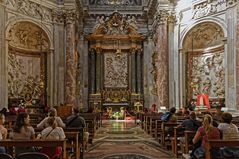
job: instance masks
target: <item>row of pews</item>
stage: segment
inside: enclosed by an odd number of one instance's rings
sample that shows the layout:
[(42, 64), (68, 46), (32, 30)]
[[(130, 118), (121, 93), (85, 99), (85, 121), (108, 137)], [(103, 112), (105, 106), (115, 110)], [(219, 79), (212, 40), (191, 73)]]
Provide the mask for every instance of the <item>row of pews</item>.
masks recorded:
[[(2, 140), (0, 142), (0, 146), (6, 146), (8, 150), (12, 150), (14, 146), (21, 147), (29, 147), (34, 146), (43, 147), (47, 145), (47, 147), (52, 147), (61, 146), (63, 149), (62, 158), (64, 159), (68, 158), (71, 154), (70, 150), (74, 149), (74, 153), (75, 157), (73, 158), (78, 158), (83, 159), (84, 154), (83, 137), (83, 132), (85, 131), (89, 132), (89, 143), (92, 143), (96, 130), (100, 127), (102, 123), (101, 118), (101, 114), (99, 113), (82, 113), (81, 116), (85, 118), (86, 123), (87, 127), (85, 129), (79, 128), (64, 128), (65, 136), (66, 134), (66, 139), (64, 140), (31, 140), (31, 142), (30, 142), (26, 140), (14, 140), (10, 139)], [(30, 124), (34, 127), (36, 134), (36, 135), (41, 132), (41, 130), (36, 128), (36, 126), (43, 118), (36, 114), (30, 114)], [(16, 116), (14, 115), (10, 115), (12, 116), (6, 116), (6, 118), (5, 127), (8, 128), (9, 132), (12, 131), (12, 128), (16, 120)], [(14, 156), (14, 152), (13, 151), (9, 151), (8, 153), (13, 156)], [(63, 119), (64, 121), (64, 117), (63, 115)]]
[[(189, 140), (191, 140), (194, 136), (196, 132), (190, 131), (182, 131), (182, 129), (176, 127), (180, 124), (185, 120), (185, 116), (177, 116), (178, 121), (174, 123), (168, 122), (164, 122), (160, 120), (162, 113), (138, 113), (137, 116), (140, 122), (140, 125), (142, 129), (156, 139), (162, 146), (166, 146), (166, 140), (169, 141), (172, 148), (172, 152), (175, 158), (179, 156), (179, 148), (181, 151), (181, 153), (188, 154), (190, 149), (191, 151), (193, 147), (193, 145), (189, 144)], [(206, 144), (206, 159), (212, 159), (212, 148), (219, 148), (225, 146), (239, 146), (239, 140), (225, 140), (219, 139), (221, 140), (209, 140)], [(169, 140), (166, 135), (166, 130), (171, 127), (173, 127), (173, 135)], [(235, 124), (239, 127), (239, 117), (234, 117), (232, 122)], [(198, 117), (201, 118), (203, 117), (203, 114), (199, 114)], [(180, 141), (180, 137), (182, 137), (185, 139), (182, 141)]]

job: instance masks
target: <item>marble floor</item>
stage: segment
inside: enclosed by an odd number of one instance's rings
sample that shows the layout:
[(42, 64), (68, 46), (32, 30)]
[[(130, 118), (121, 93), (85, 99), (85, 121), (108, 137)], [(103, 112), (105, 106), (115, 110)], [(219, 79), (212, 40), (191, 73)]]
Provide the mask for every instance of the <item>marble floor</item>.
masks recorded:
[(134, 120), (104, 120), (102, 127), (98, 129), (94, 138), (92, 146), (91, 144), (87, 151), (84, 155), (84, 159), (164, 159), (173, 158), (171, 151), (168, 151), (164, 148), (153, 138), (149, 135), (144, 132), (137, 124), (135, 124)]

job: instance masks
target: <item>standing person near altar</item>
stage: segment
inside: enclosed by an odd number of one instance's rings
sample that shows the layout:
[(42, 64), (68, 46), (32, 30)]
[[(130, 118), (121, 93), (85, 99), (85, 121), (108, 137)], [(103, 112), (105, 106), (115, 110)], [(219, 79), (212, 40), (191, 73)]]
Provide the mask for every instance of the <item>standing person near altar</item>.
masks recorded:
[(210, 107), (209, 98), (208, 94), (201, 93), (203, 94), (199, 94), (197, 97), (197, 106), (206, 106), (208, 110), (209, 109), (212, 107)]

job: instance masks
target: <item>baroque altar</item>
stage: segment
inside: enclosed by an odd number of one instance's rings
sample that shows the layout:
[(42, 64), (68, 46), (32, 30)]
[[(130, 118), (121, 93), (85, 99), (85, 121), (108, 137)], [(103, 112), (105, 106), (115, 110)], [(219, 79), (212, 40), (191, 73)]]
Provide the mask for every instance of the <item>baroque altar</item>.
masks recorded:
[(105, 108), (110, 105), (112, 107), (116, 107), (119, 105), (125, 107), (132, 106), (135, 102), (139, 101), (143, 101), (143, 87), (142, 68), (143, 48), (142, 44), (144, 37), (138, 33), (138, 30), (136, 18), (133, 16), (122, 15), (115, 11), (112, 15), (108, 16), (101, 16), (97, 17), (97, 21), (93, 29), (93, 33), (87, 37), (89, 44), (89, 70), (90, 78), (89, 95), (90, 107), (93, 107), (95, 105), (101, 106), (101, 108)]

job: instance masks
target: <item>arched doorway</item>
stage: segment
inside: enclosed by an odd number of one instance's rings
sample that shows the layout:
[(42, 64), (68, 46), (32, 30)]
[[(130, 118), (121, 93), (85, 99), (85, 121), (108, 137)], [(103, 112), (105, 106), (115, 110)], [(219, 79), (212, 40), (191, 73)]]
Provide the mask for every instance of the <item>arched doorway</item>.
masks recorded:
[(183, 89), (184, 105), (186, 106), (190, 104), (196, 104), (197, 98), (201, 93), (209, 95), (209, 100), (212, 107), (216, 107), (224, 103), (225, 97), (225, 64), (224, 42), (224, 33), (221, 27), (217, 24), (213, 22), (203, 22), (193, 27), (186, 35), (183, 42), (183, 63), (184, 67), (183, 78), (184, 84)]
[(8, 103), (9, 107), (12, 111), (20, 105), (26, 106), (29, 110), (33, 111), (44, 110), (42, 109), (47, 103), (47, 54), (50, 49), (50, 42), (48, 37), (45, 31), (37, 25), (31, 22), (25, 21), (15, 23), (9, 30), (8, 33), (8, 66)]

